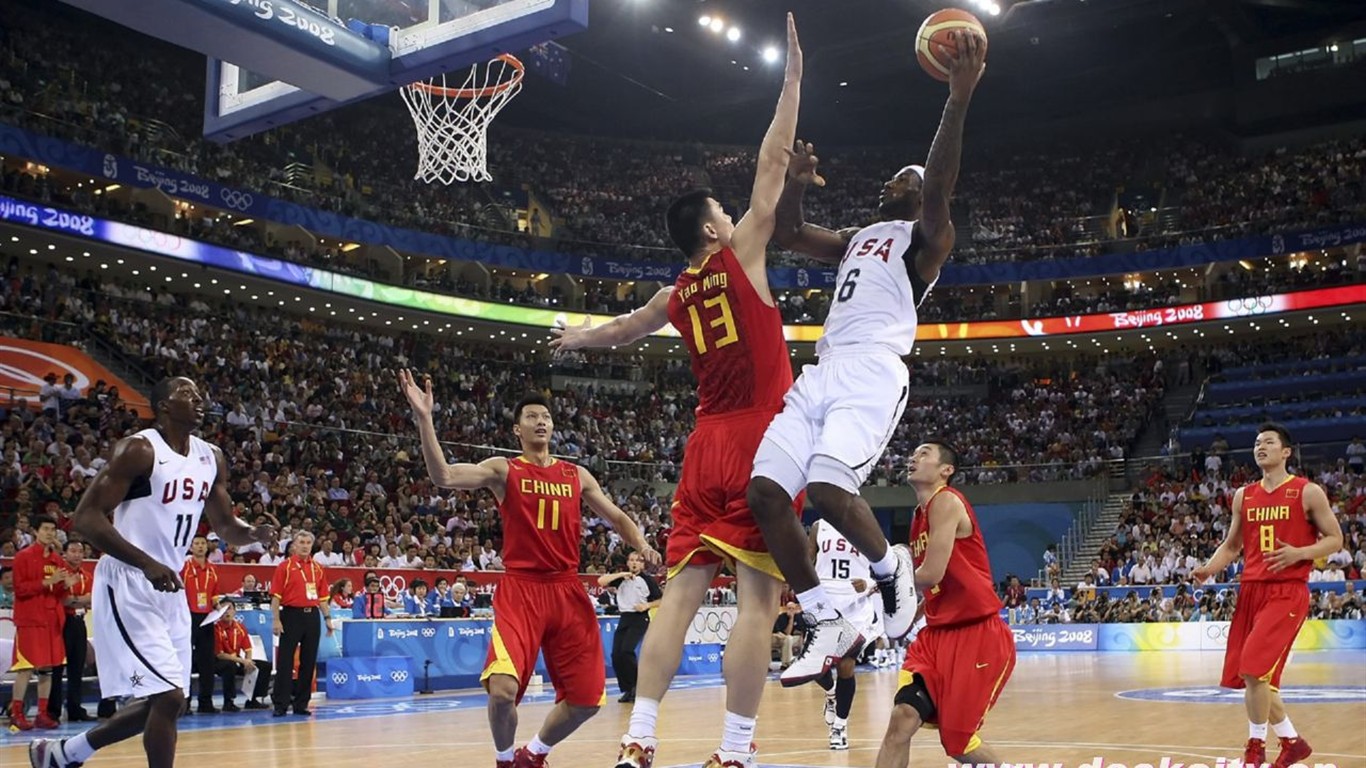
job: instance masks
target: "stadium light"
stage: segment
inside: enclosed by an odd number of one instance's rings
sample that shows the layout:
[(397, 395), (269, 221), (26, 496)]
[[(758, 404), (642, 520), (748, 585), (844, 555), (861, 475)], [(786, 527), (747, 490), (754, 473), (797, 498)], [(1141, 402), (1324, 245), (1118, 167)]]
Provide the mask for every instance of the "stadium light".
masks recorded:
[(741, 30), (737, 27), (731, 27), (726, 34), (727, 39), (731, 42), (738, 42), (741, 37)]
[(718, 17), (711, 19), (709, 26), (712, 32), (719, 34), (725, 29), (725, 21)]
[(779, 60), (780, 56), (778, 49), (774, 46), (771, 45), (764, 48), (762, 52), (762, 58), (765, 63), (773, 64)]
[(706, 15), (699, 16), (698, 22), (700, 26), (706, 27), (710, 26), (712, 20), (710, 16)]

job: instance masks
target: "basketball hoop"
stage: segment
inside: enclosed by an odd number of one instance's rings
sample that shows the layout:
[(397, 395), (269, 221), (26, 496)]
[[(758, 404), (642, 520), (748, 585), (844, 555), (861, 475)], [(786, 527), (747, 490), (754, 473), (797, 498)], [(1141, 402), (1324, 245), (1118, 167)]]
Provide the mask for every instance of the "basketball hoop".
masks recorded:
[(521, 89), (525, 69), (522, 62), (510, 54), (503, 54), (485, 64), (474, 64), (460, 87), (449, 87), (445, 73), (431, 80), (411, 83), (400, 90), (417, 129), (419, 160), (415, 178), (430, 183), (438, 181), (447, 184), (470, 181), (485, 182), (493, 179), (487, 168), (487, 129), (492, 120)]

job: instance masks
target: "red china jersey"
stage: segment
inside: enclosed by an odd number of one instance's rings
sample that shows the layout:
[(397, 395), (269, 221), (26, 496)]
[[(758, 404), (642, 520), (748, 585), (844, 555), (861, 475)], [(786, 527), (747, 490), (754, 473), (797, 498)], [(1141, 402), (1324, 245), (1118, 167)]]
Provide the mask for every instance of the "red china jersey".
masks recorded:
[(55, 574), (66, 571), (66, 563), (55, 551), (50, 552), (40, 543), (36, 542), (17, 552), (12, 561), (14, 591), (13, 622), (17, 627), (56, 627), (59, 637), (65, 618), (65, 611), (61, 602), (67, 591), (64, 581), (45, 587), (42, 582)]
[(500, 511), (503, 519), (504, 539), (504, 563), (508, 574), (542, 577), (577, 573), (580, 559), (581, 523), (581, 488), (578, 465), (557, 460), (542, 468), (519, 457), (509, 460), (506, 488)]
[(764, 303), (729, 247), (710, 255), (698, 268), (687, 268), (678, 276), (668, 308), (669, 322), (677, 329), (690, 353), (692, 371), (697, 381), (699, 401), (695, 414), (705, 416), (761, 408), (781, 410), (784, 395), (793, 383), (792, 369), (778, 308)]
[(1309, 481), (1305, 478), (1292, 475), (1273, 490), (1265, 490), (1260, 480), (1244, 487), (1242, 509), (1242, 524), (1244, 567), (1241, 581), (1292, 581), (1307, 582), (1314, 563), (1308, 560), (1301, 561), (1282, 571), (1272, 573), (1264, 556), (1279, 547), (1278, 541), (1297, 547), (1312, 545), (1318, 540), (1318, 533), (1303, 506), (1303, 492)]
[(924, 562), (929, 540), (929, 523), (926, 509), (941, 492), (957, 496), (965, 507), (973, 529), (968, 537), (955, 539), (944, 575), (940, 583), (919, 595), (925, 607), (927, 626), (952, 626), (965, 624), (998, 615), (1003, 605), (996, 594), (990, 565), (980, 526), (971, 505), (961, 492), (945, 485), (939, 489), (929, 501), (915, 510), (910, 533), (913, 562), (917, 568)]

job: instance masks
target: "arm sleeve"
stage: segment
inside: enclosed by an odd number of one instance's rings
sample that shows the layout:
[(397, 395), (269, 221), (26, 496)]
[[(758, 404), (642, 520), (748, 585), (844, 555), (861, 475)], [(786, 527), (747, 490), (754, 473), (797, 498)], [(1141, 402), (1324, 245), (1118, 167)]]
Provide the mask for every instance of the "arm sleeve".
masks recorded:
[(275, 598), (280, 599), (283, 603), (283, 593), (286, 586), (288, 578), (287, 559), (277, 564), (273, 573), (271, 581), (271, 596)]
[(40, 595), (43, 591), (43, 569), (41, 560), (33, 557), (31, 552), (24, 551), (17, 554), (13, 561), (13, 574), (14, 597), (18, 599), (27, 599)]

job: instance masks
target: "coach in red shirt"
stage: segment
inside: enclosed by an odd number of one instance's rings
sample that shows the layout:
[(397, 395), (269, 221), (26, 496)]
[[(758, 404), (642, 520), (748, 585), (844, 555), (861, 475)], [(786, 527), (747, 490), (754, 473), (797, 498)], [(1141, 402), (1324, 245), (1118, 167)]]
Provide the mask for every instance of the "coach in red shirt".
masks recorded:
[(217, 714), (212, 702), (215, 664), (214, 643), (214, 626), (202, 626), (216, 602), (215, 598), (218, 593), (218, 575), (215, 567), (207, 559), (209, 543), (205, 536), (196, 536), (191, 540), (190, 555), (180, 573), (191, 615), (192, 637), (192, 665), (199, 679), (198, 702), (198, 713), (203, 714)]
[[(314, 536), (306, 531), (298, 531), (291, 542), (291, 556), (277, 565), (271, 581), (273, 631), (278, 637), (275, 668), (276, 676), (273, 698), (273, 714), (277, 717), (284, 716), (292, 705), (295, 715), (310, 715), (309, 704), (321, 634), (317, 612), (322, 611), (329, 636), (333, 631), (328, 595), (328, 585), (324, 569), (311, 558)], [(300, 653), (296, 682), (290, 674), (296, 650)]]
[(82, 568), (85, 550), (81, 542), (69, 539), (63, 552), (68, 587), (62, 599), (65, 615), (62, 628), (66, 660), (65, 671), (61, 665), (54, 666), (52, 692), (47, 711), (52, 720), (60, 719), (63, 695), (63, 672), (66, 676), (64, 697), (68, 722), (88, 721), (94, 719), (81, 705), (83, 698), (83, 677), (87, 653), (88, 640), (84, 616), (91, 607), (91, 578), (86, 576)]
[[(52, 682), (51, 669), (65, 662), (65, 649), (62, 631), (65, 615), (62, 602), (72, 579), (57, 551), (57, 529), (55, 520), (43, 514), (31, 518), (37, 541), (16, 554), (13, 561), (15, 602), (13, 615), (16, 631), (12, 669), (15, 673), (11, 711), (11, 724), (20, 730), (31, 730), (35, 725), (40, 728), (56, 728), (60, 724), (47, 713)], [(34, 723), (27, 720), (24, 709), (24, 699), (30, 679), (36, 670), (38, 674), (38, 709)]]

